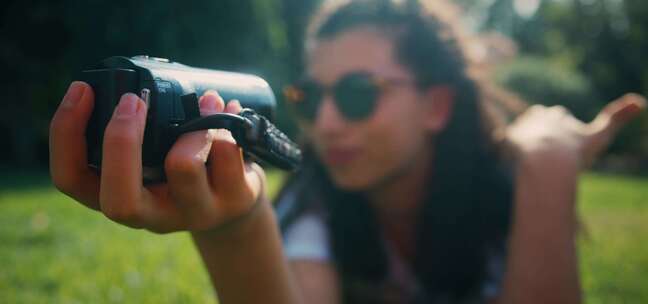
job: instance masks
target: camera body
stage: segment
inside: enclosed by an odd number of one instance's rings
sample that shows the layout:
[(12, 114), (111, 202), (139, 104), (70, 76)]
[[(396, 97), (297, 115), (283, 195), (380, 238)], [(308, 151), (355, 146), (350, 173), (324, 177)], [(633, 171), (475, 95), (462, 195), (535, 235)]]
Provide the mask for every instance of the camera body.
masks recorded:
[[(86, 132), (89, 166), (100, 169), (104, 131), (122, 95), (129, 92), (134, 93), (146, 92), (148, 103), (148, 110), (142, 151), (143, 177), (145, 182), (164, 181), (163, 163), (167, 153), (179, 135), (186, 132), (215, 127), (229, 128), (237, 141), (252, 140), (241, 147), (246, 151), (256, 147), (257, 154), (273, 152), (271, 156), (275, 156), (279, 153), (288, 152), (291, 157), (300, 155), (293, 144), (268, 121), (273, 118), (276, 101), (273, 93), (267, 82), (257, 76), (191, 67), (165, 59), (146, 56), (129, 57), (109, 57), (92, 68), (82, 72), (81, 79), (86, 82), (93, 88), (95, 96), (95, 105)], [(247, 118), (229, 114), (218, 114), (220, 118), (211, 120), (211, 124), (203, 122), (195, 123), (200, 118), (198, 98), (209, 90), (215, 90), (226, 100), (237, 99), (243, 107), (254, 111), (246, 112)], [(194, 122), (193, 127), (182, 129), (190, 122)], [(268, 134), (257, 134), (268, 130), (272, 131)], [(278, 139), (288, 142), (272, 142)]]

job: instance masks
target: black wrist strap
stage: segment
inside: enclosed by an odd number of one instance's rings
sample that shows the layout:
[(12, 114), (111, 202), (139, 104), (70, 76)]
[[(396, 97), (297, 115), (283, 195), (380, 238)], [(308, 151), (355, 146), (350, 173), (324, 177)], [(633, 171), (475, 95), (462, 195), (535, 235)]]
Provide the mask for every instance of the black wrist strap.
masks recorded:
[[(266, 162), (272, 165), (285, 170), (296, 170), (300, 164), (302, 159), (301, 151), (298, 146), (276, 127), (266, 118), (251, 109), (244, 109), (237, 115), (226, 113), (220, 113), (202, 117), (196, 114), (195, 108), (183, 100), (185, 111), (188, 115), (189, 120), (176, 128), (177, 136), (186, 133), (200, 130), (213, 129), (225, 129), (229, 130), (236, 141), (246, 155)], [(198, 103), (191, 102), (195, 105)]]

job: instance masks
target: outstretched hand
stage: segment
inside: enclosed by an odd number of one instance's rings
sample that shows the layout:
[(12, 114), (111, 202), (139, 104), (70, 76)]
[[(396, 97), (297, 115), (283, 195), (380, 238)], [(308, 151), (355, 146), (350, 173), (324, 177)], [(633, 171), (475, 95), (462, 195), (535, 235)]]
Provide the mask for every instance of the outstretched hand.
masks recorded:
[(591, 123), (585, 123), (575, 118), (562, 106), (547, 107), (536, 105), (531, 107), (516, 119), (507, 129), (507, 139), (513, 146), (520, 159), (535, 159), (542, 158), (550, 160), (568, 161), (580, 169), (588, 166), (608, 147), (620, 129), (637, 116), (646, 108), (646, 101), (642, 96), (635, 94), (627, 94), (607, 105)]
[(577, 215), (576, 200), (579, 172), (588, 166), (606, 149), (620, 129), (639, 115), (646, 106), (646, 102), (640, 95), (628, 94), (608, 104), (591, 123), (585, 123), (575, 118), (563, 107), (532, 106), (515, 120), (507, 129), (507, 139), (512, 146), (517, 162), (512, 220), (507, 252), (507, 266), (498, 303), (580, 303), (582, 297), (578, 269), (578, 260), (576, 247)]
[[(142, 145), (147, 108), (144, 102), (134, 94), (125, 94), (121, 99), (105, 131), (103, 149), (102, 169), (100, 176), (87, 166), (85, 131), (94, 103), (94, 95), (91, 87), (84, 82), (73, 82), (53, 118), (50, 127), (50, 169), (54, 185), (64, 193), (85, 205), (101, 212), (114, 221), (136, 228), (143, 228), (160, 233), (182, 230), (203, 231), (218, 227), (248, 214), (264, 195), (265, 176), (262, 169), (255, 164), (245, 163), (240, 149), (227, 130), (205, 130), (184, 134), (177, 140), (166, 157), (164, 167), (168, 182), (147, 186), (142, 185)], [(209, 92), (200, 98), (201, 115), (208, 115), (220, 112), (237, 113), (242, 109), (236, 100), (226, 104), (216, 92)]]

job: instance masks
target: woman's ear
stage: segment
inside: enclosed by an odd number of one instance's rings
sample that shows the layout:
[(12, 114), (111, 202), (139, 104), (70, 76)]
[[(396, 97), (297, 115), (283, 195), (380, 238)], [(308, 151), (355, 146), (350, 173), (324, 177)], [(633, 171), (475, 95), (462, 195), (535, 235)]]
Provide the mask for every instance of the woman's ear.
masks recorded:
[(439, 85), (437, 86), (433, 86), (424, 91), (424, 100), (423, 110), (425, 115), (423, 124), (425, 129), (430, 131), (435, 134), (440, 132), (444, 129), (451, 117), (454, 103), (455, 93), (454, 89), (446, 85)]

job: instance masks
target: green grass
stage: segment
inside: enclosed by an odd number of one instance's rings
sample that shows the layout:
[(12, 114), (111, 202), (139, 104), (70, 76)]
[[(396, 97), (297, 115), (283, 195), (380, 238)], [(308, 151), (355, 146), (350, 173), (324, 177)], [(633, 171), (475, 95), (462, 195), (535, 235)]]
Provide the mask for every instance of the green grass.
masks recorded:
[[(44, 175), (29, 174), (0, 180), (0, 303), (216, 303), (206, 274), (187, 234), (181, 233), (160, 236), (145, 231), (129, 229), (108, 221), (105, 217), (72, 201), (52, 188)], [(585, 226), (580, 242), (582, 281), (588, 303), (648, 303), (648, 192), (648, 179), (590, 174), (583, 177), (579, 199), (582, 220)], [(276, 190), (281, 175), (270, 172), (272, 193)]]
[[(23, 175), (12, 178), (0, 178), (0, 303), (215, 303), (214, 295), (206, 273), (188, 235), (184, 233), (175, 233), (168, 235), (156, 235), (146, 231), (129, 229), (107, 220), (103, 215), (86, 208), (63, 195), (48, 185), (46, 176), (41, 175), (31, 177)], [(270, 192), (275, 191), (281, 179), (277, 173), (269, 172)], [(39, 186), (28, 187), (30, 179)]]
[(588, 175), (582, 180), (580, 195), (580, 213), (584, 223), (584, 227), (580, 243), (582, 282), (586, 295), (587, 303), (597, 304), (602, 303), (610, 304), (623, 303), (648, 303), (648, 179), (598, 175)]

